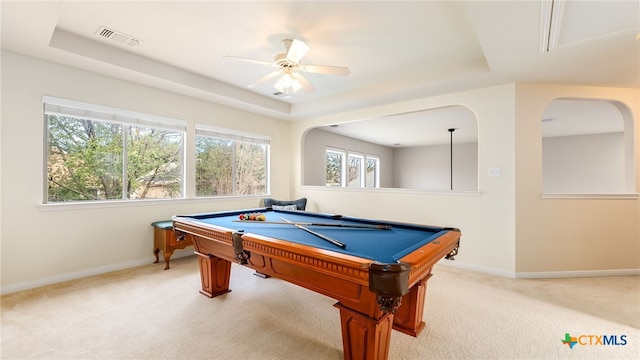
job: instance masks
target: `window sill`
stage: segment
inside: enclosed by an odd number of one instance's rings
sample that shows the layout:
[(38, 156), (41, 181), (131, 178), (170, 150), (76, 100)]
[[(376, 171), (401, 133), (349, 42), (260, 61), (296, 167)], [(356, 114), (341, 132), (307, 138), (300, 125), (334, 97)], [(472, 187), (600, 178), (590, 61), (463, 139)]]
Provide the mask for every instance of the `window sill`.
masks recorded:
[(232, 201), (243, 201), (249, 199), (261, 199), (270, 195), (250, 195), (246, 196), (227, 196), (205, 197), (192, 198), (164, 199), (129, 200), (94, 201), (40, 204), (37, 207), (38, 211), (66, 211), (92, 209), (121, 208), (125, 207), (154, 206), (185, 204), (192, 204), (195, 202), (209, 202)]
[(588, 194), (566, 193), (542, 193), (541, 196), (542, 199), (596, 199), (619, 200), (638, 200), (640, 194), (636, 193), (620, 193), (598, 194), (594, 193)]
[(317, 190), (324, 191), (338, 191), (361, 192), (388, 193), (398, 193), (413, 194), (432, 195), (455, 196), (477, 197), (481, 196), (482, 192), (476, 191), (450, 190), (439, 190), (417, 189), (395, 188), (366, 188), (344, 187), (320, 186), (302, 185), (301, 189)]

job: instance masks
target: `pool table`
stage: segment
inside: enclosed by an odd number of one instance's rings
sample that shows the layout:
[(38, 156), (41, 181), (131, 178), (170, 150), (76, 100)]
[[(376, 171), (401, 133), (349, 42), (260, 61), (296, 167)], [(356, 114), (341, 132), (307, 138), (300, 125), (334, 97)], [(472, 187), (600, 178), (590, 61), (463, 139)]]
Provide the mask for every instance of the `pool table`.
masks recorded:
[[(461, 234), (458, 229), (453, 228), (410, 224), (302, 211), (274, 210), (269, 207), (211, 213), (174, 216), (173, 220), (176, 237), (192, 241), (198, 256), (201, 279), (201, 293), (209, 297), (215, 297), (229, 292), (229, 281), (232, 262), (247, 266), (262, 274), (279, 278), (338, 300), (335, 305), (340, 311), (344, 355), (345, 359), (387, 359), (392, 328), (416, 337), (426, 325), (422, 320), (427, 281), (431, 275), (433, 266), (442, 258), (452, 259), (457, 253)], [(264, 221), (244, 221), (239, 219), (239, 214), (261, 213), (265, 215)]]

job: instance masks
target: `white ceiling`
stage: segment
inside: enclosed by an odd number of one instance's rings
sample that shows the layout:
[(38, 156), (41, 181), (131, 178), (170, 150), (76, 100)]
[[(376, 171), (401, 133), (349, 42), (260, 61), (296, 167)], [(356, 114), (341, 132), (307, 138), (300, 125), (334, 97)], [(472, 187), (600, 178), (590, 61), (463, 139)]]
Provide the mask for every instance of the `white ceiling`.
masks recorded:
[[(640, 6), (638, 1), (405, 1), (73, 1), (1, 1), (2, 49), (43, 59), (287, 120), (301, 119), (383, 104), (516, 81), (640, 88)], [(274, 69), (262, 65), (223, 59), (227, 55), (271, 61), (274, 55), (283, 51), (281, 40), (294, 37), (307, 42), (311, 48), (302, 61), (307, 64), (346, 66), (352, 71), (349, 76), (304, 74), (317, 90), (310, 93), (301, 91), (288, 100), (274, 94), (273, 81), (255, 89), (245, 87)], [(101, 25), (141, 40), (141, 44), (134, 47), (95, 35)], [(365, 129), (369, 133), (376, 132), (370, 123)], [(381, 122), (387, 124), (394, 119), (386, 118)]]

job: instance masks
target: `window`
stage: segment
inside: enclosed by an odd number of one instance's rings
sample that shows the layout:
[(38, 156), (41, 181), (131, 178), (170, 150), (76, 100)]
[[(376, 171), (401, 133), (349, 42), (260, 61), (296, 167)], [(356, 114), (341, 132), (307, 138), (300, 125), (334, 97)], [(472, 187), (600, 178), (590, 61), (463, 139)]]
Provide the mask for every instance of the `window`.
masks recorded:
[(342, 186), (343, 182), (344, 165), (345, 153), (339, 150), (327, 149), (326, 152), (326, 186)]
[(379, 188), (379, 165), (380, 161), (378, 157), (356, 153), (350, 153), (346, 151), (332, 148), (326, 148), (326, 186), (366, 187), (371, 188)]
[(364, 160), (364, 156), (357, 154), (349, 154), (348, 169), (348, 180), (347, 187), (364, 187), (364, 165), (363, 167)]
[(379, 181), (379, 163), (380, 161), (378, 157), (367, 156), (366, 162), (365, 177), (365, 187), (372, 188), (377, 188), (380, 186)]
[(196, 196), (247, 195), (260, 195), (268, 193), (268, 164), (270, 139), (252, 134), (242, 134), (223, 129), (215, 129), (198, 124), (196, 131)]
[(86, 201), (178, 198), (183, 196), (183, 171), (185, 122), (178, 120), (49, 97), (45, 97), (43, 101), (47, 134), (46, 148), (47, 176), (46, 202)]

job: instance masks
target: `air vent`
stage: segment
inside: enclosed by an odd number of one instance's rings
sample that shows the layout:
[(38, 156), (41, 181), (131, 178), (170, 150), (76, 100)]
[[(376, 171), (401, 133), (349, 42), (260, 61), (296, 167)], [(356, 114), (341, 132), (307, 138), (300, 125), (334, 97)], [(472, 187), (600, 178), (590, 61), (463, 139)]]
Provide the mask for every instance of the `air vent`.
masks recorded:
[(131, 47), (135, 47), (141, 44), (143, 41), (139, 39), (133, 37), (116, 31), (103, 26), (102, 26), (97, 30), (96, 35), (102, 38), (111, 40), (116, 42), (120, 44), (126, 45)]

